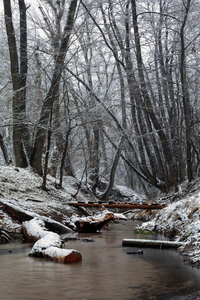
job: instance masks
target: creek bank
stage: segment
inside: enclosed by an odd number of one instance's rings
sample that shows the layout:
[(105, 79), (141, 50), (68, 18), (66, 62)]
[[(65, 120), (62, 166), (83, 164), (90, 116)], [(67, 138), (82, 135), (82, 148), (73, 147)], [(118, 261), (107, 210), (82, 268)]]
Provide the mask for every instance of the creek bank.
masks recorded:
[[(79, 209), (69, 206), (69, 203), (74, 201), (73, 195), (77, 193), (78, 180), (71, 177), (65, 177), (63, 183), (63, 189), (56, 189), (55, 184), (55, 178), (48, 176), (47, 185), (47, 191), (43, 191), (40, 187), (43, 179), (29, 169), (25, 169), (10, 167), (0, 167), (0, 242), (5, 243), (17, 241), (21, 242), (23, 239), (21, 232), (22, 222), (29, 220), (20, 218), (18, 214), (13, 213), (12, 210), (20, 212), (26, 212), (25, 216), (31, 218), (40, 216), (45, 222), (47, 228), (47, 221), (54, 223), (63, 227), (70, 227), (73, 231), (76, 227), (73, 222), (67, 226), (71, 216), (75, 214), (82, 216), (92, 215), (97, 209)], [(165, 195), (162, 199), (156, 199), (157, 203), (167, 203), (168, 207), (158, 211), (137, 211), (124, 213), (128, 218), (139, 219), (146, 222), (142, 226), (143, 230), (156, 231), (166, 236), (171, 240), (187, 242), (182, 252), (189, 261), (196, 266), (200, 264), (200, 180), (197, 180), (190, 185), (186, 185), (186, 188), (179, 186), (180, 192), (169, 195)], [(124, 187), (118, 187), (125, 192), (123, 198), (133, 203), (136, 202), (141, 203), (144, 201), (144, 197), (138, 195), (128, 188), (127, 192)], [(81, 187), (76, 197), (76, 202), (91, 202), (91, 195), (85, 193)], [(61, 229), (49, 227), (49, 230), (59, 232)]]
[[(70, 230), (76, 230), (76, 226), (69, 221), (71, 216), (75, 214), (79, 216), (88, 216), (99, 210), (93, 209), (75, 208), (69, 205), (69, 203), (75, 201), (73, 195), (76, 195), (76, 202), (91, 202), (91, 196), (83, 182), (80, 189), (80, 182), (75, 178), (68, 176), (63, 177), (63, 189), (57, 189), (56, 179), (48, 175), (47, 180), (47, 191), (41, 190), (42, 178), (32, 171), (31, 169), (17, 168), (10, 166), (0, 166), (0, 243), (19, 242), (23, 242), (23, 236), (21, 233), (22, 222), (30, 220), (35, 217), (40, 217), (45, 222), (45, 226), (50, 230), (59, 233), (63, 233)], [(122, 201), (139, 202), (144, 201), (144, 197), (139, 195), (132, 190), (121, 186), (115, 187), (120, 191), (115, 195), (121, 196)]]
[(176, 202), (170, 204), (165, 208), (161, 211), (158, 211), (154, 217), (149, 221), (142, 224), (139, 228), (143, 230), (155, 231), (167, 237), (171, 240), (186, 243), (179, 249), (183, 256), (184, 260), (193, 266), (200, 267), (200, 194), (199, 189), (192, 193), (191, 193), (184, 198)]

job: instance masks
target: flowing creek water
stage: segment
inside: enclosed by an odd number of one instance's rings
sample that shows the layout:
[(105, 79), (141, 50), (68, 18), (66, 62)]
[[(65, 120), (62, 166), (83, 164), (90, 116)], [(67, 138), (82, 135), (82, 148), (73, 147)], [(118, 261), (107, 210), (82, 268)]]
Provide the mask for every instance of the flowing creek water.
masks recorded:
[(15, 245), (0, 245), (0, 299), (3, 300), (70, 300), (124, 300), (173, 299), (182, 299), (181, 296), (189, 294), (196, 290), (200, 290), (200, 270), (184, 264), (181, 257), (176, 250), (157, 249), (143, 248), (143, 255), (133, 254), (126, 254), (132, 251), (138, 252), (138, 248), (133, 248), (122, 247), (122, 240), (125, 238), (157, 238), (154, 236), (134, 235), (134, 228), (138, 222), (134, 221), (120, 221), (120, 223), (109, 225), (108, 229), (100, 233), (92, 234), (80, 234), (75, 237), (81, 238), (88, 237), (94, 240), (94, 242), (72, 241), (64, 243), (65, 248), (72, 248), (80, 251), (84, 260), (80, 263), (66, 265), (28, 257), (32, 245), (27, 244)]

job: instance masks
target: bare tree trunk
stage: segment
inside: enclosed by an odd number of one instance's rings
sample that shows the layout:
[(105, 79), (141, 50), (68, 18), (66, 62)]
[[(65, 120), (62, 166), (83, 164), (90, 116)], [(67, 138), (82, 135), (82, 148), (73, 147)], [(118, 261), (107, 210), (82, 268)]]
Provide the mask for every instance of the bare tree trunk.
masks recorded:
[(157, 131), (157, 133), (161, 141), (163, 153), (165, 158), (165, 163), (169, 165), (168, 166), (170, 171), (170, 173), (168, 177), (166, 177), (166, 188), (168, 189), (173, 186), (175, 186), (176, 188), (177, 182), (177, 176), (171, 150), (170, 148), (169, 141), (167, 138), (165, 133), (154, 112), (152, 106), (147, 89), (143, 70), (143, 65), (141, 49), (139, 34), (137, 19), (136, 6), (136, 2), (135, 0), (131, 0), (132, 6), (132, 10), (133, 24), (135, 41), (136, 53), (137, 62), (138, 68), (138, 72), (140, 80), (141, 92), (145, 101), (147, 110), (150, 117), (152, 123), (154, 127)]
[[(74, 176), (73, 170), (70, 159), (68, 151), (69, 145), (69, 138), (71, 130), (71, 121), (69, 117), (69, 97), (68, 90), (66, 90), (67, 102), (66, 104), (66, 101), (64, 102), (65, 106), (65, 113), (66, 123), (66, 127), (65, 131), (66, 131), (65, 137), (65, 141), (62, 153), (60, 169), (60, 175), (59, 188), (62, 188), (63, 176), (63, 171), (65, 166), (66, 174), (69, 176)], [(67, 122), (67, 118), (69, 119)]]
[(24, 0), (18, 0), (19, 5), (20, 19), (20, 78), (21, 106), (21, 110), (20, 108), (21, 113), (22, 125), (22, 135), (24, 147), (26, 151), (26, 153), (30, 158), (30, 151), (31, 153), (30, 144), (30, 133), (28, 129), (26, 115), (26, 90), (27, 76), (28, 68), (27, 47), (27, 32), (26, 11), (27, 9)]
[(49, 115), (54, 103), (55, 97), (55, 93), (57, 89), (62, 71), (64, 67), (64, 62), (68, 47), (72, 29), (74, 24), (74, 18), (77, 5), (77, 0), (72, 0), (69, 7), (68, 15), (61, 43), (58, 54), (56, 60), (54, 71), (52, 78), (52, 82), (47, 95), (43, 103), (42, 108), (41, 114), (39, 122), (38, 129), (36, 134), (35, 141), (32, 153), (30, 162), (32, 167), (38, 172), (41, 176), (43, 172), (42, 169), (42, 157), (45, 140), (46, 133), (48, 125)]
[[(39, 8), (43, 16), (43, 18), (51, 38), (50, 41), (53, 49), (54, 55), (54, 64), (56, 64), (57, 55), (58, 55), (61, 38), (61, 23), (64, 11), (65, 11), (65, 0), (59, 1), (50, 0), (46, 2), (50, 8), (55, 22), (55, 26), (52, 26), (52, 21), (50, 16), (44, 11), (41, 5)], [(55, 94), (53, 106), (53, 111), (52, 134), (52, 146), (58, 150), (53, 152), (53, 156), (50, 160), (50, 170), (51, 176), (55, 177), (57, 169), (55, 164), (60, 158), (61, 154), (63, 151), (63, 134), (61, 130), (57, 130), (59, 126), (61, 118), (60, 109), (60, 84), (59, 79), (56, 85), (54, 93)]]
[(46, 190), (46, 185), (48, 170), (48, 166), (50, 150), (51, 139), (52, 131), (51, 133), (52, 129), (52, 109), (49, 117), (49, 125), (48, 127), (46, 141), (47, 139), (46, 146), (46, 151), (45, 156), (44, 169), (43, 176), (42, 189), (45, 190)]
[(7, 148), (6, 144), (4, 142), (2, 134), (0, 132), (0, 145), (3, 155), (5, 161), (8, 166), (12, 161)]
[(190, 118), (191, 120), (190, 113), (191, 115), (190, 108), (190, 104), (189, 93), (187, 88), (186, 77), (186, 70), (185, 49), (185, 42), (184, 31), (190, 7), (191, 0), (187, 0), (185, 7), (185, 16), (182, 24), (180, 33), (181, 43), (181, 50), (180, 69), (181, 77), (182, 97), (183, 107), (185, 120), (186, 136), (186, 147), (187, 155), (186, 153), (187, 161), (187, 175), (189, 182), (193, 180), (192, 161), (191, 153), (192, 149), (191, 134), (191, 129)]
[(110, 174), (110, 178), (109, 183), (106, 189), (101, 197), (104, 200), (108, 200), (109, 197), (112, 191), (114, 183), (115, 175), (118, 163), (120, 158), (120, 153), (121, 155), (122, 148), (124, 141), (124, 137), (122, 136), (117, 150), (115, 156), (112, 166)]
[(92, 153), (91, 157), (90, 166), (90, 173), (89, 178), (92, 182), (92, 187), (93, 191), (95, 190), (98, 184), (99, 178), (99, 161), (100, 163), (99, 156), (99, 143), (100, 134), (99, 132), (100, 130), (97, 123), (95, 126), (94, 124), (93, 132), (94, 136)]
[(21, 90), (20, 75), (18, 57), (16, 41), (15, 37), (15, 33), (13, 24), (12, 19), (11, 5), (10, 0), (4, 0), (4, 12), (6, 28), (9, 50), (10, 57), (11, 73), (13, 89), (13, 103), (12, 107), (13, 111), (13, 147), (15, 158), (16, 165), (19, 167), (27, 167), (27, 161), (23, 146), (23, 142), (22, 133), (23, 128), (22, 123), (23, 125), (22, 118), (23, 112), (21, 108)]

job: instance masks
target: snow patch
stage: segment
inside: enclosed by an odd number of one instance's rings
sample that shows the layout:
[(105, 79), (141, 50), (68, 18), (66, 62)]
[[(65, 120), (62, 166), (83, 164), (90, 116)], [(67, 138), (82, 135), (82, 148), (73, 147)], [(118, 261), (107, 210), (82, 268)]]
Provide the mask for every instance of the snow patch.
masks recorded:
[(73, 249), (63, 249), (52, 246), (50, 247), (48, 247), (45, 251), (44, 249), (44, 254), (50, 257), (57, 257), (59, 261), (62, 257), (70, 255), (73, 251), (77, 252), (78, 254), (78, 251)]

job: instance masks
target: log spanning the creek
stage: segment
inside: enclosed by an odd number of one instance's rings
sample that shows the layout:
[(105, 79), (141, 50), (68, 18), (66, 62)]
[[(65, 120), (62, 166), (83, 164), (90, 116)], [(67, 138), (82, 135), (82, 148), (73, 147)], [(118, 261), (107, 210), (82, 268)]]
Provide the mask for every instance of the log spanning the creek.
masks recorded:
[(186, 244), (183, 242), (172, 241), (156, 240), (136, 239), (123, 239), (122, 244), (122, 246), (129, 247), (142, 247), (159, 248), (177, 248), (181, 246), (183, 246)]
[(100, 202), (102, 203), (92, 202), (87, 202), (89, 203), (81, 202), (70, 202), (67, 204), (76, 207), (86, 207), (101, 208), (103, 207), (111, 209), (111, 208), (130, 209), (145, 209), (149, 210), (154, 209), (162, 209), (168, 205), (165, 204), (150, 203), (152, 204), (145, 203), (143, 204), (135, 203), (118, 203), (114, 202), (112, 203), (108, 203)]

